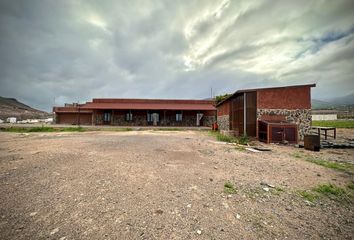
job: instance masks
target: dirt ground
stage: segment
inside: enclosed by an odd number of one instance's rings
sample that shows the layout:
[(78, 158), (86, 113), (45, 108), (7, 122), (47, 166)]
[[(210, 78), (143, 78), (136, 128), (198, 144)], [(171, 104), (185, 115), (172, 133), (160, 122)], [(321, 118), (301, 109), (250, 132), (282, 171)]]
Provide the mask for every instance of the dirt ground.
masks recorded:
[[(325, 197), (313, 204), (307, 201), (298, 194), (298, 190), (308, 190), (320, 184), (331, 183), (346, 189), (347, 184), (354, 180), (351, 174), (323, 167), (293, 156), (295, 154), (307, 154), (325, 159), (354, 163), (354, 150), (322, 150), (318, 153), (310, 152), (290, 146), (264, 145), (273, 151), (254, 153), (216, 142), (208, 133), (199, 131), (133, 131), (125, 132), (41, 133), (20, 134), (0, 132), (0, 239), (213, 239), (354, 239), (354, 206), (350, 203), (345, 203)], [(235, 185), (237, 192), (231, 195), (224, 192), (224, 185), (228, 180)], [(274, 186), (264, 190), (265, 183)]]

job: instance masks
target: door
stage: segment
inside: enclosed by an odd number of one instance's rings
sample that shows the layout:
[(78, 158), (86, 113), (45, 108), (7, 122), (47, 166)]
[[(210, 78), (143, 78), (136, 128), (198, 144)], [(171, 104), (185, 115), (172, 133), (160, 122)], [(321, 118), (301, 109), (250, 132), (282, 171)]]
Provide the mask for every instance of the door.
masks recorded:
[(159, 121), (159, 114), (157, 113), (152, 113), (151, 118), (152, 116), (152, 121), (154, 126), (157, 126)]
[(250, 136), (255, 137), (256, 135), (256, 131), (257, 113), (256, 104), (257, 100), (257, 96), (256, 92), (249, 92), (247, 93), (246, 94), (246, 130), (247, 136)]
[(203, 113), (197, 113), (196, 126), (201, 126), (202, 124)]
[(105, 111), (103, 117), (103, 123), (106, 124), (110, 124), (111, 122), (111, 112), (109, 111)]

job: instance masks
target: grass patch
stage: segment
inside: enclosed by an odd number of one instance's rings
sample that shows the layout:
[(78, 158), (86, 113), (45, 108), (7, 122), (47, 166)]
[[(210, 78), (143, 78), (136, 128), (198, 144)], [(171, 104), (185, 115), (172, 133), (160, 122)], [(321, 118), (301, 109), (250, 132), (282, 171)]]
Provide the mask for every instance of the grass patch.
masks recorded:
[(347, 195), (346, 191), (344, 189), (332, 184), (322, 184), (324, 185), (320, 185), (313, 189), (315, 191), (324, 195), (328, 196), (343, 197)]
[[(111, 130), (114, 130), (112, 131), (122, 132), (129, 131), (133, 131), (133, 128), (115, 128)], [(107, 129), (107, 131), (110, 131), (110, 129)]]
[(238, 144), (245, 145), (247, 145), (249, 142), (250, 141), (249, 137), (244, 135), (245, 136), (241, 136), (237, 138)]
[(354, 120), (334, 120), (332, 121), (312, 121), (312, 126), (328, 127), (345, 128), (354, 128)]
[(354, 183), (352, 182), (348, 184), (347, 183), (347, 188), (352, 189), (350, 190), (354, 190)]
[(60, 128), (46, 127), (42, 126), (44, 127), (16, 127), (2, 128), (0, 129), (1, 131), (10, 132), (22, 133), (39, 132), (81, 132), (85, 131), (85, 129), (81, 127), (72, 127)]
[(305, 158), (306, 161), (314, 163), (318, 165), (337, 170), (353, 174), (352, 169), (353, 171), (353, 165), (348, 163), (341, 163), (329, 161), (323, 159), (319, 159), (308, 156), (308, 157)]
[(311, 202), (315, 202), (317, 200), (322, 197), (327, 197), (333, 200), (343, 202), (352, 203), (353, 201), (353, 196), (349, 193), (343, 188), (339, 187), (334, 184), (322, 184), (315, 187), (310, 190), (302, 190), (298, 191), (298, 194), (307, 200)]
[(152, 129), (155, 131), (182, 131), (186, 129), (181, 128), (158, 128), (156, 129)]
[(56, 129), (59, 130), (61, 132), (83, 132), (86, 130), (82, 127), (68, 127), (64, 128), (60, 128)]
[(224, 185), (224, 192), (229, 194), (233, 194), (237, 192), (237, 191), (234, 185), (229, 181), (227, 181)]
[(249, 137), (245, 136), (241, 136), (237, 137), (225, 135), (220, 133), (221, 132), (215, 131), (209, 131), (209, 134), (215, 137), (216, 137), (217, 141), (225, 142), (230, 143), (235, 143), (243, 145), (247, 145), (248, 144), (250, 140)]
[(319, 197), (318, 195), (310, 191), (303, 190), (299, 190), (298, 193), (300, 196), (307, 200), (311, 202), (315, 202)]
[(303, 155), (297, 152), (298, 153), (293, 153), (290, 155), (296, 158), (302, 159), (309, 162), (328, 168), (329, 168), (344, 172), (351, 174), (354, 174), (354, 167), (353, 165), (349, 163), (345, 163), (335, 162), (317, 158), (307, 155)]

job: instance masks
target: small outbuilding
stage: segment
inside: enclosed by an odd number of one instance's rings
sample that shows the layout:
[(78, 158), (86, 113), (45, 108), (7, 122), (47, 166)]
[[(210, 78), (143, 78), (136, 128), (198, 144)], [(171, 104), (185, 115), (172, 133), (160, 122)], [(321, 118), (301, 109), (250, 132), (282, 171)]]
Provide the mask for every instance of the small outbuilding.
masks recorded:
[[(314, 84), (298, 85), (280, 87), (249, 89), (239, 90), (221, 102), (216, 105), (217, 109), (217, 120), (219, 128), (223, 134), (238, 136), (243, 135), (264, 139), (263, 133), (259, 130), (260, 126), (265, 122), (276, 124), (279, 128), (274, 128), (274, 132), (265, 132), (268, 134), (267, 139), (280, 139), (287, 140), (286, 132), (289, 132), (288, 136), (292, 135), (293, 142), (297, 142), (298, 138), (302, 140), (304, 136), (311, 128), (311, 88), (317, 86)], [(293, 130), (285, 130), (285, 128), (291, 128), (291, 124), (294, 124)], [(272, 134), (279, 134), (279, 136), (272, 136)], [(270, 131), (271, 128), (267, 128), (266, 131)], [(271, 127), (273, 124), (266, 124)]]
[(312, 120), (315, 121), (324, 121), (337, 120), (338, 112), (335, 110), (312, 110)]
[(8, 117), (6, 121), (6, 122), (11, 123), (16, 123), (17, 122), (17, 118), (15, 117)]

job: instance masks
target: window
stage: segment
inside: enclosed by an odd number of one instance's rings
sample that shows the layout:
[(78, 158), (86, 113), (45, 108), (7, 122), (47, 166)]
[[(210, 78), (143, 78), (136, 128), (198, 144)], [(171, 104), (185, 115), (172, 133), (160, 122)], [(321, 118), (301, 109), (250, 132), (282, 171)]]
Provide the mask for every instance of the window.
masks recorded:
[(130, 111), (129, 113), (126, 113), (126, 121), (132, 121), (133, 119), (133, 115)]
[(103, 115), (104, 120), (103, 118), (104, 122), (110, 122), (111, 120), (111, 113), (109, 112), (104, 112), (104, 117)]
[(179, 122), (177, 121), (182, 121), (182, 113), (180, 112), (181, 113), (176, 113), (176, 121)]
[(150, 122), (155, 122), (153, 121), (159, 122), (159, 113), (152, 113), (148, 112), (147, 115), (147, 121)]

